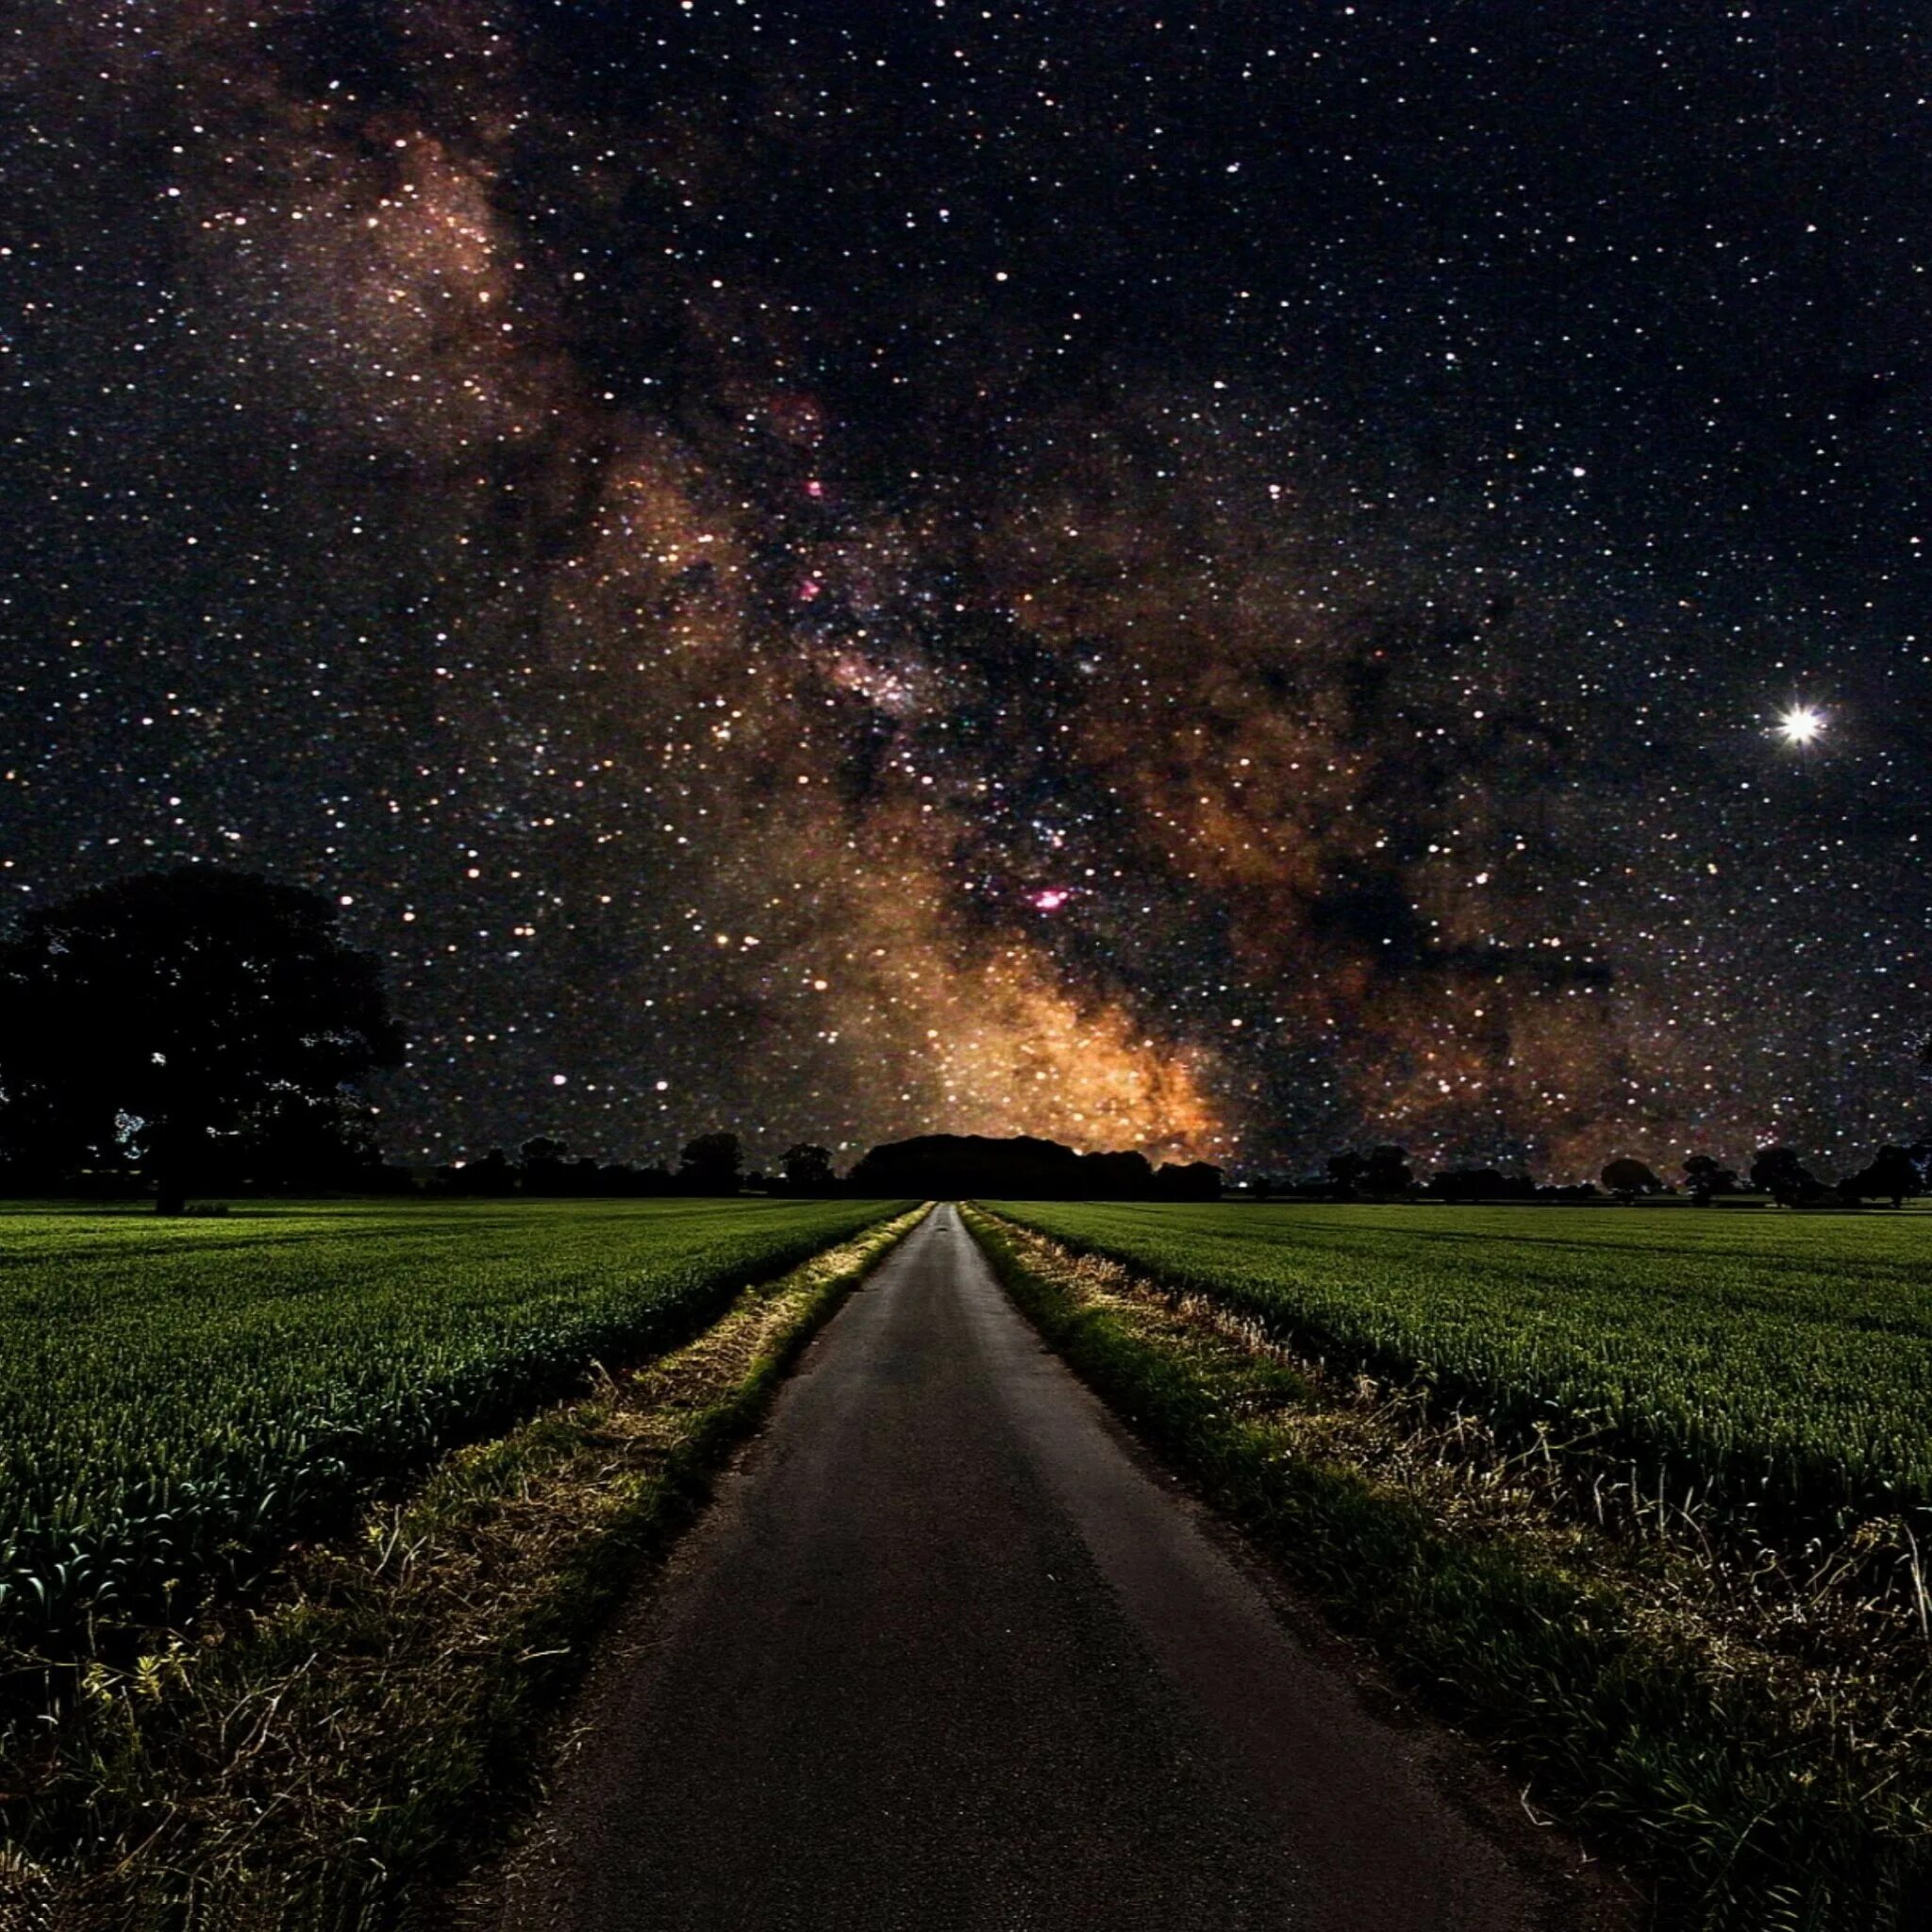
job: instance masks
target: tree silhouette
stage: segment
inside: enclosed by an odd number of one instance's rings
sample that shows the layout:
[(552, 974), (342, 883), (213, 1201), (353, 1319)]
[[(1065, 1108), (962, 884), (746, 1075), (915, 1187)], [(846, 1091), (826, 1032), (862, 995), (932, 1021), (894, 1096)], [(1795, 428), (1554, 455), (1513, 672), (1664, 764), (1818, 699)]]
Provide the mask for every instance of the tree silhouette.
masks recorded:
[(1644, 1162), (1625, 1156), (1608, 1162), (1600, 1173), (1600, 1179), (1604, 1189), (1624, 1201), (1663, 1191), (1663, 1183)]
[(829, 1149), (811, 1143), (794, 1143), (783, 1156), (782, 1167), (786, 1184), (793, 1192), (808, 1193), (828, 1191), (836, 1184)]
[(1076, 1157), (1076, 1185), (1082, 1198), (1124, 1199), (1145, 1198), (1153, 1190), (1156, 1173), (1144, 1155), (1135, 1150), (1114, 1152), (1094, 1152)]
[(553, 1137), (538, 1136), (525, 1141), (520, 1149), (523, 1170), (523, 1184), (525, 1193), (554, 1195), (573, 1191), (573, 1181), (566, 1165), (568, 1151), (566, 1143)]
[(464, 1171), (469, 1188), (475, 1191), (492, 1196), (506, 1196), (513, 1191), (518, 1178), (518, 1170), (502, 1148), (492, 1146), (481, 1161), (473, 1163)]
[(355, 1117), (348, 1088), (374, 1068), (399, 1065), (405, 1042), (388, 1013), (376, 956), (350, 950), (336, 934), (336, 909), (322, 894), (244, 874), (189, 867), (129, 877), (25, 915), (17, 937), (0, 947), (0, 1139), (17, 1168), (49, 1177), (88, 1166), (137, 1166), (156, 1182), (158, 1212), (178, 1212), (195, 1181), (293, 1124), (310, 1136), (347, 1132)]
[(1153, 1173), (1152, 1194), (1158, 1199), (1217, 1201), (1221, 1197), (1224, 1176), (1220, 1168), (1208, 1162), (1197, 1160), (1184, 1163), (1164, 1163)]
[(1366, 1157), (1351, 1150), (1327, 1158), (1325, 1164), (1334, 1198), (1341, 1201), (1353, 1200), (1365, 1176), (1369, 1164)]
[(697, 1137), (683, 1148), (677, 1182), (682, 1191), (693, 1193), (735, 1194), (739, 1189), (742, 1157), (739, 1137), (728, 1132), (717, 1131)]
[(1870, 1166), (1855, 1177), (1854, 1184), (1861, 1193), (1890, 1199), (1894, 1208), (1902, 1208), (1905, 1197), (1919, 1193), (1922, 1182), (1918, 1167), (1907, 1149), (1893, 1144), (1881, 1148)]
[(1770, 1194), (1781, 1205), (1790, 1207), (1821, 1191), (1820, 1182), (1805, 1166), (1794, 1149), (1779, 1145), (1760, 1149), (1752, 1162), (1749, 1176), (1753, 1187)]
[(1371, 1150), (1360, 1171), (1360, 1184), (1373, 1196), (1377, 1198), (1405, 1197), (1412, 1191), (1413, 1179), (1406, 1149), (1385, 1145)]
[(1056, 1200), (1158, 1198), (1163, 1199), (1219, 1199), (1221, 1170), (1205, 1163), (1162, 1166), (1157, 1174), (1139, 1151), (1078, 1153), (1065, 1144), (1035, 1137), (986, 1137), (941, 1134), (920, 1136), (870, 1148), (851, 1168), (844, 1184), (849, 1191), (881, 1197), (910, 1195), (941, 1199), (989, 1198)]
[(1691, 1198), (1696, 1206), (1707, 1207), (1715, 1194), (1738, 1192), (1739, 1178), (1735, 1172), (1725, 1168), (1712, 1156), (1700, 1154), (1688, 1157), (1682, 1164)]

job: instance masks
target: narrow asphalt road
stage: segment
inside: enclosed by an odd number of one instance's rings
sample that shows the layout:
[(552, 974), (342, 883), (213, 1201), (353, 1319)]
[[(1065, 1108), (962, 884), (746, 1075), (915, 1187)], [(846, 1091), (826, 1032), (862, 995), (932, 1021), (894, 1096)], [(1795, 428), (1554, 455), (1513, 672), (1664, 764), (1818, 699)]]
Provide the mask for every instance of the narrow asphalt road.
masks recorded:
[(739, 1932), (798, 1928), (999, 1932), (1074, 1926), (1152, 1932), (1290, 1926), (1318, 1932), (1494, 1932), (1590, 1923), (1553, 1873), (1508, 1856), (1451, 1793), (1457, 1754), (1427, 1730), (1377, 1720), (1339, 1673), (1291, 1633), (1257, 1582), (1012, 1309), (954, 1208), (945, 1207), (901, 1245), (808, 1351), (757, 1443), (592, 1688), (590, 1720), (540, 1827), (506, 1876), (500, 1923), (507, 1932)]

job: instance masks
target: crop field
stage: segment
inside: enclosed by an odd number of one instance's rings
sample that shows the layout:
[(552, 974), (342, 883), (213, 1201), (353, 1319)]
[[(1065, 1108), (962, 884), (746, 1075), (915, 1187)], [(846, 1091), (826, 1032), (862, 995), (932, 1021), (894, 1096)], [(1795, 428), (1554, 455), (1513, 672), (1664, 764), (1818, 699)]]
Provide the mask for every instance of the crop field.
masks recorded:
[(1113, 1257), (1170, 1288), (1202, 1294), (1335, 1367), (1430, 1388), (1440, 1404), (1483, 1417), (1507, 1442), (1541, 1442), (1585, 1473), (1611, 1471), (1708, 1524), (1783, 1541), (1844, 1529), (1862, 1518), (1906, 1515), (1924, 1544), (1932, 1492), (1932, 1215), (1467, 1208), (992, 1203), (991, 1208), (1069, 1244)]
[(724, 1201), (408, 1204), (262, 1207), (221, 1220), (159, 1221), (137, 1212), (0, 1210), (0, 1646), (49, 1653), (85, 1649), (101, 1628), (140, 1624), (189, 1606), (210, 1585), (245, 1580), (290, 1542), (340, 1528), (361, 1498), (578, 1382), (595, 1360), (626, 1360), (675, 1342), (714, 1315), (741, 1285), (778, 1274), (905, 1204)]

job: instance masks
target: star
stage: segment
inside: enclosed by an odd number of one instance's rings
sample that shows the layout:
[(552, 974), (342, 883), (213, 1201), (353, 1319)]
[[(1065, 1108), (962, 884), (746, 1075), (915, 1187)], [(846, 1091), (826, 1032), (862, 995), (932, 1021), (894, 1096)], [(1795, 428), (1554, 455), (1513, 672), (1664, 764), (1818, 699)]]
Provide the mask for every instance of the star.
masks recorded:
[[(1452, 26), (1468, 8), (1205, 8), (1187, 38), (1128, 8), (1096, 37), (1073, 8), (879, 8), (850, 0), (747, 0), (717, 32), (598, 35), (573, 7), (503, 8), (313, 7), (268, 7), (53, 8), (9, 75), (22, 95), (0, 378), (12, 409), (0, 448), (0, 911), (184, 860), (244, 867), (327, 892), (355, 943), (378, 953), (413, 1055), (377, 1096), (391, 1156), (428, 1164), (542, 1135), (605, 1158), (664, 1161), (707, 1129), (741, 1131), (756, 1160), (954, 1128), (1232, 1158), (1279, 1175), (1371, 1145), (1574, 1180), (1625, 1154), (1669, 1171), (1694, 1145), (1740, 1165), (1771, 1135), (1846, 1169), (1928, 1131), (1912, 1035), (1932, 1026), (1921, 827), (1932, 813), (1922, 464), (1880, 459), (1932, 436), (1932, 387), (1908, 380), (1925, 225), (1896, 208), (1893, 136), (1923, 109), (1899, 9), (1786, 8), (1777, 34), (1690, 83), (1641, 36), (1584, 37), (1541, 0), (1499, 0), (1492, 45)], [(1833, 155), (1829, 220), (1798, 221), (1776, 156)]]
[(1804, 748), (1816, 741), (1826, 727), (1826, 716), (1817, 708), (1802, 704), (1794, 704), (1782, 712), (1775, 727), (1777, 735), (1788, 744), (1797, 748)]

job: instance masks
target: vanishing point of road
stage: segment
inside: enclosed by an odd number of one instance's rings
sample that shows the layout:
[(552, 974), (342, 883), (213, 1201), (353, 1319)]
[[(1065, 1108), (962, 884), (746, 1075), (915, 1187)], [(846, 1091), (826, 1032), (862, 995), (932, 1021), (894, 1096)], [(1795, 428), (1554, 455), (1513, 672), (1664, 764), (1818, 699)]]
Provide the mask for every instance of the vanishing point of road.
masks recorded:
[(1290, 1927), (1327, 1932), (1501, 1932), (1602, 1924), (1554, 1859), (1509, 1846), (1466, 1790), (1467, 1756), (1429, 1728), (1375, 1715), (1321, 1641), (1298, 1635), (1269, 1585), (1137, 1449), (1012, 1308), (954, 1208), (941, 1206), (889, 1257), (806, 1354), (757, 1441), (591, 1685), (587, 1724), (541, 1824), (504, 1881), (506, 1932), (1048, 1932), (1059, 1926), (1152, 1932)]

